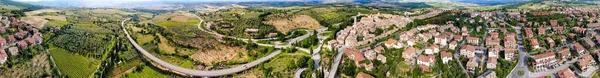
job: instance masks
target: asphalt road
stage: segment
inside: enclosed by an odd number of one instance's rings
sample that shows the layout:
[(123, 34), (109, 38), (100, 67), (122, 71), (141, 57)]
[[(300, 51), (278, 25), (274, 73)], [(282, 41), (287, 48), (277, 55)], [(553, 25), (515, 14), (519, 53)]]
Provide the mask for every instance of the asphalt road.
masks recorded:
[(122, 21), (121, 25), (126, 34), (128, 38), (128, 39), (135, 48), (145, 56), (156, 63), (161, 65), (170, 70), (175, 71), (186, 74), (192, 76), (209, 77), (213, 77), (226, 75), (233, 74), (246, 70), (259, 64), (273, 57), (281, 52), (280, 50), (277, 50), (266, 56), (258, 59), (249, 63), (237, 66), (232, 68), (217, 70), (212, 70), (206, 71), (189, 69), (180, 67), (176, 65), (171, 64), (163, 60), (162, 60), (151, 54), (140, 46), (137, 43), (130, 35), (127, 31), (124, 26), (124, 22), (129, 19), (125, 19), (127, 20)]

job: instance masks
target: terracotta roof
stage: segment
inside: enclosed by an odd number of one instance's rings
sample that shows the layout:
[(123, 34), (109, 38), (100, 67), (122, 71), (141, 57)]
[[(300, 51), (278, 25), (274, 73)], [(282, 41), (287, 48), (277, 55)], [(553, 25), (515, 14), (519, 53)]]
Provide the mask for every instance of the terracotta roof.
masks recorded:
[(497, 64), (497, 58), (495, 57), (492, 57), (488, 58), (487, 64), (488, 63)]
[(573, 45), (574, 45), (576, 50), (585, 50), (585, 49), (582, 45), (577, 42), (574, 42)]
[(442, 53), (441, 51), (441, 56), (442, 58), (447, 57), (448, 58), (452, 58), (453, 54), (452, 56), (452, 53), (444, 51)]
[(569, 49), (570, 50), (569, 48), (564, 48), (558, 51), (560, 53), (558, 54), (565, 55), (569, 55), (570, 53)]
[(428, 71), (429, 69), (429, 67), (421, 64), (419, 64), (419, 67), (424, 71)]
[(462, 48), (465, 49), (468, 51), (474, 52), (475, 51), (475, 47), (470, 45), (467, 45)]
[(402, 56), (405, 56), (404, 58), (408, 58), (410, 57), (406, 57), (407, 56), (412, 55), (415, 51), (416, 49), (412, 47), (410, 47), (405, 50), (404, 51), (402, 54), (404, 55)]
[(1, 50), (0, 48), (0, 60), (8, 60), (3, 58), (6, 58), (8, 57), (8, 55), (4, 49), (4, 47), (0, 46)]
[(554, 52), (546, 52), (544, 53), (535, 55), (534, 58), (537, 59), (549, 57), (554, 57), (555, 56)]
[(435, 61), (435, 56), (431, 55), (421, 55), (416, 59), (424, 62), (430, 62), (431, 63)]
[(539, 45), (539, 41), (538, 43), (537, 39), (533, 39), (533, 38), (529, 40), (532, 45)]
[(356, 78), (375, 78), (375, 77), (365, 73), (361, 72), (359, 72), (356, 76)]
[(467, 37), (468, 40), (479, 40), (479, 38), (475, 37)]
[(560, 78), (576, 78), (574, 72), (573, 72), (568, 68), (566, 68), (562, 70), (557, 73), (559, 77)]
[(374, 49), (376, 52), (380, 52), (384, 50), (385, 49), (381, 46), (379, 46)]
[(7, 39), (9, 42), (13, 42), (16, 41), (16, 37), (15, 39), (14, 35), (9, 35), (8, 34)]
[(593, 57), (589, 54), (585, 54), (583, 58), (584, 59), (580, 59), (578, 60), (579, 62), (580, 67), (588, 66), (593, 60)]
[(514, 49), (506, 49), (504, 50), (505, 54), (512, 53), (514, 53), (518, 50)]
[(392, 39), (388, 39), (386, 42), (386, 44), (392, 44), (396, 43), (396, 40)]

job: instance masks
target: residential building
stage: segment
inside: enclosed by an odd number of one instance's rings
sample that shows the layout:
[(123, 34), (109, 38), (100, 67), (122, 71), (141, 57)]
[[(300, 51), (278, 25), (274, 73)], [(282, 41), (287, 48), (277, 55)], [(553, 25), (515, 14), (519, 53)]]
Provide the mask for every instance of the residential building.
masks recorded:
[(471, 58), (475, 56), (475, 47), (470, 45), (465, 45), (465, 47), (464, 45), (460, 51), (460, 55), (463, 56), (468, 57), (466, 58)]
[(537, 39), (533, 38), (531, 39), (529, 39), (529, 43), (531, 44), (531, 48), (536, 49), (541, 48), (539, 43)]
[(391, 38), (387, 40), (384, 45), (389, 48), (403, 48), (401, 46), (397, 45), (397, 41), (394, 39)]
[(381, 61), (382, 63), (386, 63), (387, 61), (387, 57), (381, 54), (378, 54), (377, 56), (377, 60)]
[(591, 66), (595, 66), (596, 64), (593, 58), (590, 54), (585, 54), (583, 58), (578, 60), (578, 64), (582, 72), (586, 72), (589, 67)]
[(497, 59), (498, 55), (499, 51), (500, 53), (501, 48), (495, 47), (493, 48), (489, 48), (488, 51), (488, 57), (496, 57)]
[(470, 58), (466, 65), (467, 69), (468, 72), (473, 73), (474, 73), (474, 70), (478, 67), (478, 63), (477, 63), (475, 58)]
[(571, 57), (571, 53), (569, 48), (564, 48), (558, 51), (559, 55), (563, 61), (565, 61)]
[(516, 53), (517, 50), (515, 49), (505, 49), (504, 51), (505, 55), (504, 59), (505, 57), (505, 60), (513, 61), (515, 57)]
[(589, 38), (583, 38), (583, 45), (586, 47), (590, 48), (594, 48), (596, 44)]
[(479, 38), (475, 37), (467, 37), (467, 42), (471, 44), (478, 44), (479, 42)]
[(546, 40), (547, 44), (551, 47), (554, 47), (555, 45), (555, 43), (553, 39), (549, 37), (547, 37)]
[(4, 47), (0, 46), (1, 50), (0, 48), (0, 64), (4, 64), (8, 59), (8, 54), (5, 52)]
[(497, 58), (495, 57), (492, 57), (488, 58), (487, 62), (487, 66), (485, 66), (489, 69), (495, 69), (497, 64)]
[(455, 50), (458, 45), (457, 41), (453, 41), (455, 40), (451, 41), (448, 47), (449, 49), (454, 50)]
[(452, 53), (443, 51), (442, 53), (441, 51), (441, 55), (440, 53), (443, 64), (445, 64), (452, 60), (453, 60), (453, 54)]
[(518, 48), (518, 46), (517, 42), (515, 38), (505, 38), (504, 43), (504, 47), (506, 48), (510, 48), (514, 49)]
[(562, 70), (561, 70), (558, 72), (557, 73), (558, 77), (561, 78), (579, 78), (575, 76), (574, 72), (569, 69), (570, 68), (566, 68)]
[(576, 52), (577, 53), (580, 55), (586, 54), (585, 49), (582, 45), (577, 42), (575, 42), (571, 45), (573, 45), (575, 49), (574, 49)]
[(415, 54), (416, 49), (412, 47), (410, 47), (405, 50), (404, 51), (402, 54), (403, 54), (403, 58), (405, 59), (405, 62), (409, 62), (410, 64), (410, 62), (416, 54), (416, 52)]
[(554, 52), (544, 52), (546, 53), (539, 54), (534, 56), (535, 61), (532, 61), (532, 63), (533, 67), (536, 72), (542, 71), (546, 71), (547, 69), (556, 65), (557, 63), (557, 61), (556, 61)]
[(417, 58), (417, 60), (418, 58), (417, 63), (421, 69), (425, 71), (429, 71), (429, 67), (433, 65), (434, 63), (435, 65), (435, 56), (433, 55), (421, 55)]
[(435, 44), (428, 46), (425, 50), (425, 54), (432, 54), (439, 53), (439, 46)]
[(356, 76), (356, 78), (376, 78), (374, 76), (367, 74), (368, 73), (359, 72)]

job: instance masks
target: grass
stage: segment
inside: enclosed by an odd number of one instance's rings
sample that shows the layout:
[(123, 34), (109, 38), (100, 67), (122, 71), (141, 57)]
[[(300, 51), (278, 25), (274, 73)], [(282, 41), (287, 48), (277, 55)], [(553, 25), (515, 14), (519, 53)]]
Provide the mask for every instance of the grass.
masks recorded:
[(80, 24), (76, 24), (75, 26), (79, 26), (90, 27), (98, 27), (98, 25), (90, 23), (78, 23)]
[(126, 73), (127, 73), (128, 70), (135, 67), (136, 66), (142, 64), (141, 59), (134, 59), (134, 60), (120, 64), (115, 68), (113, 70), (110, 75), (114, 77), (115, 76), (120, 75)]
[(179, 26), (177, 22), (169, 21), (157, 21), (159, 22), (156, 22), (154, 23), (162, 26), (169, 27)]
[(164, 52), (168, 54), (172, 54), (175, 53), (175, 47), (170, 46), (169, 42), (166, 38), (159, 34), (157, 34), (160, 40), (160, 43), (158, 44), (159, 50), (162, 50), (160, 51)]
[(184, 68), (194, 68), (193, 63), (194, 62), (190, 60), (185, 58), (174, 56), (158, 55), (157, 57), (166, 61), (169, 63), (177, 65)]
[(200, 22), (200, 20), (195, 18), (194, 19), (190, 19), (186, 21), (186, 24), (198, 24), (196, 23)]
[(143, 66), (143, 67), (126, 76), (121, 76), (124, 78), (171, 78), (171, 76), (163, 74), (164, 73), (158, 72), (162, 70), (157, 70), (152, 68), (148, 66)]
[(154, 40), (154, 36), (150, 35), (146, 35), (138, 34), (136, 39), (137, 39), (138, 44), (143, 44), (148, 43)]
[(69, 24), (69, 22), (60, 20), (50, 20), (44, 25), (49, 26), (63, 26), (67, 24)]
[(300, 51), (296, 51), (298, 52), (290, 53), (283, 53), (279, 54), (273, 58), (272, 59), (271, 61), (264, 63), (264, 68), (270, 69), (273, 73), (277, 72), (280, 76), (279, 77), (287, 78), (291, 78), (295, 72), (295, 70), (298, 68), (290, 68), (290, 65), (292, 65), (302, 57), (310, 57), (310, 54)]
[(57, 66), (62, 73), (68, 77), (77, 78), (86, 78), (90, 76), (94, 71), (97, 67), (96, 67), (100, 62), (96, 60), (91, 59), (83, 56), (70, 53), (65, 50), (60, 48), (50, 47), (49, 51), (51, 52), (50, 54), (53, 58), (54, 59)]

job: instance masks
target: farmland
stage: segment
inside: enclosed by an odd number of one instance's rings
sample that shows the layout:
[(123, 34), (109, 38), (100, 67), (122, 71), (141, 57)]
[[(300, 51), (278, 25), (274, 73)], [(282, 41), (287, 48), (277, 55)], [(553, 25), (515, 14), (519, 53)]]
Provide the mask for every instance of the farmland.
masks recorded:
[(97, 67), (100, 62), (92, 58), (88, 58), (80, 55), (70, 53), (63, 49), (54, 47), (49, 48), (50, 54), (53, 57), (57, 66), (60, 70), (63, 73), (67, 76), (69, 77), (78, 78), (85, 78), (90, 76), (94, 71)]

